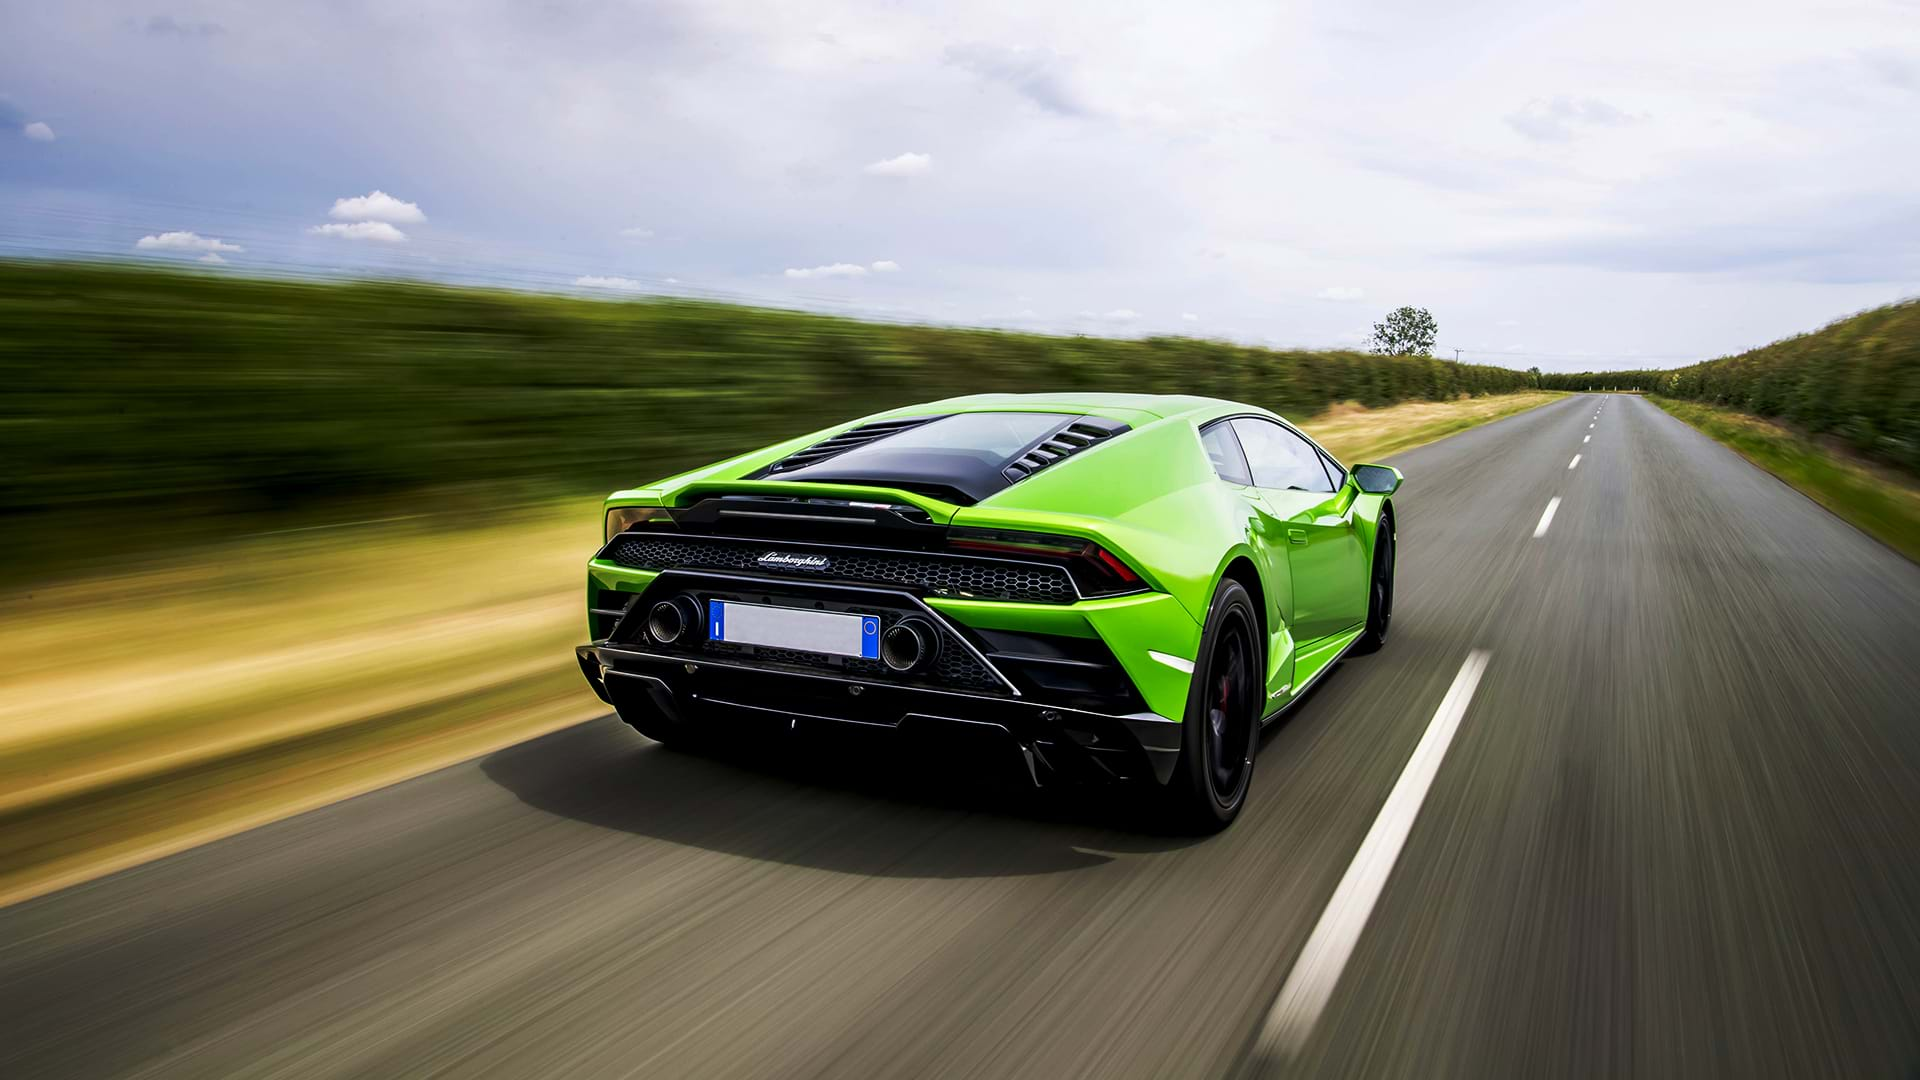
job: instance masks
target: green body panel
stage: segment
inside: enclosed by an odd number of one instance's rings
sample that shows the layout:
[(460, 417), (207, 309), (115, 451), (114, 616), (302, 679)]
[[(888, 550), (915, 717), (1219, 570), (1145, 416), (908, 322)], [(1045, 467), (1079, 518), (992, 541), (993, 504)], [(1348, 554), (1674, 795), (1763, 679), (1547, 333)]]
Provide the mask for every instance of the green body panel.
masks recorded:
[[(1279, 417), (1251, 406), (1206, 398), (1112, 394), (994, 395), (937, 401), (867, 416), (608, 497), (606, 507), (646, 505), (683, 506), (712, 495), (753, 493), (880, 500), (915, 505), (941, 524), (1071, 535), (1093, 540), (1127, 563), (1153, 591), (1131, 596), (1053, 605), (930, 597), (929, 605), (959, 623), (977, 628), (1100, 637), (1114, 653), (1154, 713), (1178, 721), (1186, 710), (1191, 675), (1180, 666), (1194, 661), (1210, 603), (1224, 576), (1232, 572), (1256, 586), (1267, 635), (1269, 711), (1283, 706), (1345, 649), (1364, 628), (1374, 540), (1388, 499), (1361, 492), (1351, 479), (1333, 495), (1240, 486), (1217, 476), (1200, 442), (1200, 428), (1215, 419), (1237, 416)], [(796, 451), (850, 428), (881, 419), (971, 411), (1036, 411), (1099, 416), (1126, 422), (1132, 430), (1087, 448), (968, 507), (907, 491), (860, 485), (739, 479)], [(589, 565), (590, 588), (642, 589), (655, 574), (597, 561)]]

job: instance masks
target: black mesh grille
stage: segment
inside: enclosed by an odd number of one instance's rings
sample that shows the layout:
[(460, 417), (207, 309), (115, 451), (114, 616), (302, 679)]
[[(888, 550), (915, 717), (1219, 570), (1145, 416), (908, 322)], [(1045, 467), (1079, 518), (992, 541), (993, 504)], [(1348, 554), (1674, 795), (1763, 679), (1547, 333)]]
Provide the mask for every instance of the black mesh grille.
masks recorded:
[[(737, 570), (776, 573), (802, 579), (878, 583), (917, 587), (935, 595), (1043, 603), (1072, 603), (1078, 597), (1065, 568), (1010, 561), (916, 553), (822, 548), (703, 537), (627, 535), (617, 537), (602, 556), (626, 566), (648, 570), (687, 569)], [(823, 555), (830, 563), (823, 568), (762, 567), (757, 560), (770, 552)]]

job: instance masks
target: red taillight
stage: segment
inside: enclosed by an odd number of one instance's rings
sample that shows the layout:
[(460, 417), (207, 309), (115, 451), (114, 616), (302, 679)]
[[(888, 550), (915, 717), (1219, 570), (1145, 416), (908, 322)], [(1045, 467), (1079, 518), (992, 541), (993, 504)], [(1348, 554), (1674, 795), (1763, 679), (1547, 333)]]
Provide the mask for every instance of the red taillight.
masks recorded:
[(1095, 545), (1089, 545), (1093, 557), (1108, 569), (1123, 582), (1136, 582), (1140, 579), (1129, 567), (1108, 551)]
[(989, 553), (1061, 562), (1065, 564), (1084, 597), (1107, 596), (1139, 591), (1145, 587), (1141, 577), (1118, 557), (1093, 542), (1075, 537), (996, 530), (955, 528), (949, 532), (948, 547), (956, 551)]

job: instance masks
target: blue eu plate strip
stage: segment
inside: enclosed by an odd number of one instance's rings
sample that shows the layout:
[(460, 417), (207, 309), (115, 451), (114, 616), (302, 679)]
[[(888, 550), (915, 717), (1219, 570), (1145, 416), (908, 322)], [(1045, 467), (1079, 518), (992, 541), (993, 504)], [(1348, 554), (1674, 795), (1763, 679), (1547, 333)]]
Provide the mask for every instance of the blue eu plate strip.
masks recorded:
[(861, 654), (862, 658), (877, 659), (879, 655), (878, 645), (879, 625), (879, 619), (874, 616), (862, 616)]
[(712, 599), (709, 603), (709, 614), (710, 640), (717, 641), (724, 641), (724, 602)]

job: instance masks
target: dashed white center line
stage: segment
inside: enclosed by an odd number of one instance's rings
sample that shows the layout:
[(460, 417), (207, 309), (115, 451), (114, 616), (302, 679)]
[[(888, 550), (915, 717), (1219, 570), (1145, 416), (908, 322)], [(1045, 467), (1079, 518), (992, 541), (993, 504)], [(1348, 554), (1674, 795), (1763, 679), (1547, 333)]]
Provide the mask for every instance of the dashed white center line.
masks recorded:
[(1466, 659), (1298, 957), (1263, 1026), (1259, 1048), (1266, 1055), (1292, 1057), (1302, 1048), (1330, 997), (1394, 865), (1488, 662), (1488, 651), (1475, 648)]
[(1591, 430), (1595, 428), (1595, 423), (1590, 423), (1589, 425), (1589, 429)]
[(1576, 453), (1570, 462), (1567, 468), (1571, 470), (1575, 469), (1580, 462), (1582, 455)]
[(1559, 505), (1561, 501), (1559, 497), (1555, 496), (1550, 499), (1533, 533), (1533, 538), (1540, 538), (1546, 535)]
[(1583, 444), (1589, 443), (1592, 435), (1583, 436)]

